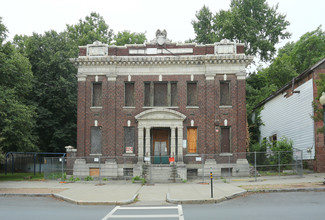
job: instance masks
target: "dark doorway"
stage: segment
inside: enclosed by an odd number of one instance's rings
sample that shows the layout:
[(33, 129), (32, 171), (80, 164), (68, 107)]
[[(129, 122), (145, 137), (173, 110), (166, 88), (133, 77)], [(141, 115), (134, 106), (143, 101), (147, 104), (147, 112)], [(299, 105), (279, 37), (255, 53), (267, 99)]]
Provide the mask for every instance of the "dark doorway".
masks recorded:
[(169, 156), (170, 152), (169, 141), (170, 129), (153, 129), (152, 132), (152, 136), (153, 144), (152, 148), (153, 163), (156, 164), (168, 164), (169, 162)]

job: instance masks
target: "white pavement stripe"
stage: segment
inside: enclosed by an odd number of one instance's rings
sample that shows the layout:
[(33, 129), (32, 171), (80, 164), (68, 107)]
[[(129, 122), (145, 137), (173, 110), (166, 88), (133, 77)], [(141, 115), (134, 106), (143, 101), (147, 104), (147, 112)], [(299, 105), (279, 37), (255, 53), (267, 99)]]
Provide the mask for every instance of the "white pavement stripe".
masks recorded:
[(106, 220), (112, 216), (116, 210), (120, 208), (120, 206), (117, 206), (103, 218), (102, 219), (102, 220)]
[(158, 207), (159, 206), (155, 207), (120, 207), (119, 210), (144, 210), (159, 209), (176, 209), (180, 208), (177, 206), (162, 206)]
[(184, 220), (183, 210), (182, 209), (182, 205), (178, 205), (178, 210), (179, 220)]
[(176, 214), (167, 214), (165, 215), (116, 215), (109, 217), (112, 218), (177, 218), (180, 216)]
[[(147, 207), (125, 207), (117, 206), (106, 215), (102, 220), (104, 220), (116, 218), (133, 219), (137, 219), (139, 218), (143, 219), (148, 218), (177, 218), (180, 220), (184, 220), (182, 205), (179, 205), (175, 206), (161, 206), (151, 207), (153, 206)], [(145, 215), (119, 215), (113, 214), (118, 210), (158, 210), (156, 209), (165, 210), (176, 209), (178, 210), (178, 214), (159, 214), (151, 215), (153, 214)]]

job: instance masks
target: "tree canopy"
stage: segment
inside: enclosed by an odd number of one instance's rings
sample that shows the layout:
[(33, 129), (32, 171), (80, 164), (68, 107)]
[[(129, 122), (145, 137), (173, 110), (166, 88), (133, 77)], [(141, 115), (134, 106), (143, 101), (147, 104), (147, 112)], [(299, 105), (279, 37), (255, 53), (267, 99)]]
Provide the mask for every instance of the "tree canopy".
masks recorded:
[(199, 43), (213, 43), (226, 38), (236, 42), (245, 43), (246, 54), (257, 56), (263, 61), (268, 61), (272, 59), (276, 52), (275, 45), (280, 42), (280, 40), (289, 38), (291, 34), (286, 31), (286, 29), (289, 24), (285, 15), (278, 12), (278, 5), (270, 7), (266, 1), (267, 0), (232, 0), (230, 6), (230, 10), (221, 10), (213, 14), (208, 7), (205, 6), (196, 13), (196, 20), (191, 21), (196, 35), (194, 40)]
[(4, 152), (13, 151), (27, 151), (38, 150), (36, 144), (37, 136), (32, 132), (35, 124), (35, 108), (29, 100), (28, 97), (31, 91), (33, 76), (31, 69), (31, 65), (28, 59), (19, 52), (10, 42), (4, 43), (7, 35), (7, 30), (4, 24), (2, 24), (0, 17), (0, 99), (0, 153), (3, 149)]
[(78, 24), (72, 25), (65, 25), (67, 26), (66, 31), (68, 35), (69, 38), (75, 41), (76, 45), (80, 45), (78, 46), (84, 45), (91, 44), (96, 41), (99, 41), (103, 43), (109, 44), (112, 42), (113, 38), (113, 30), (109, 28), (109, 26), (106, 22), (102, 16), (95, 12), (92, 12), (90, 15), (85, 17), (85, 20), (80, 19)]
[(118, 32), (117, 35), (114, 36), (114, 44), (118, 45), (116, 46), (121, 46), (127, 44), (143, 44), (147, 39), (145, 35), (145, 33), (132, 33), (129, 31), (124, 31), (122, 32)]
[(138, 43), (143, 43), (146, 39), (145, 34), (126, 31), (120, 32), (115, 36), (102, 16), (97, 13), (92, 13), (74, 25), (67, 25), (65, 30), (59, 33), (53, 30), (48, 31), (42, 34), (34, 33), (30, 36), (22, 35), (16, 35), (11, 43), (4, 44), (7, 34), (7, 29), (0, 18), (0, 152), (15, 151), (31, 151), (62, 152), (67, 145), (76, 146), (77, 88), (77, 82), (76, 78), (77, 70), (68, 59), (78, 56), (78, 47), (98, 41), (109, 44), (115, 41), (118, 45)]
[[(259, 132), (258, 128), (263, 122), (258, 117), (259, 110), (255, 111), (255, 119), (252, 115), (252, 111), (255, 106), (276, 91), (291, 81), (292, 79), (300, 74), (325, 57), (325, 33), (319, 26), (315, 31), (308, 32), (301, 36), (297, 42), (290, 42), (278, 50), (278, 56), (274, 59), (268, 67), (260, 69), (255, 73), (251, 74), (247, 79), (246, 92), (248, 120), (250, 129), (252, 143), (258, 142), (259, 135), (255, 135)], [(321, 75), (321, 79), (317, 83), (318, 88), (325, 88), (325, 79)], [(320, 112), (315, 104), (314, 109), (316, 112)], [(319, 92), (318, 97), (321, 95)], [(253, 117), (255, 121), (252, 120)]]

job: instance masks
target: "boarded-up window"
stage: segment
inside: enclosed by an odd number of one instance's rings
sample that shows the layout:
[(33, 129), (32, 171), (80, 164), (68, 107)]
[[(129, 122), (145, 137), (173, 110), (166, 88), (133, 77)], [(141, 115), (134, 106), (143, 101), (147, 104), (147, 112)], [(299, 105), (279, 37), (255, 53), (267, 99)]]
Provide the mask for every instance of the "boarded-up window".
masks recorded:
[(190, 106), (197, 106), (197, 83), (195, 82), (188, 82), (187, 85), (187, 105)]
[(102, 138), (101, 127), (91, 127), (91, 154), (101, 154), (102, 142)]
[(135, 128), (133, 127), (124, 127), (124, 152), (127, 153), (134, 153), (135, 134)]
[(100, 83), (93, 83), (92, 92), (92, 106), (102, 106), (102, 84)]
[(125, 106), (135, 106), (134, 97), (134, 83), (132, 82), (128, 82), (126, 83), (125, 84)]
[(144, 87), (144, 106), (151, 106), (151, 102), (150, 99), (151, 95), (150, 82), (145, 82)]
[(154, 106), (167, 106), (167, 83), (155, 83), (154, 86)]
[(221, 130), (221, 153), (229, 153), (230, 151), (230, 128), (228, 127), (222, 127)]
[(187, 141), (188, 149), (188, 153), (197, 153), (197, 128), (188, 128), (187, 131)]
[(229, 105), (227, 106), (231, 105), (231, 101), (230, 88), (230, 83), (228, 82), (220, 82), (220, 105)]
[(89, 176), (99, 177), (98, 176), (100, 175), (100, 171), (99, 168), (89, 168)]
[(144, 106), (177, 106), (177, 82), (145, 82), (144, 85)]
[(171, 101), (170, 105), (173, 106), (177, 106), (177, 84), (176, 82), (172, 82), (171, 85), (171, 93), (170, 91), (171, 97)]

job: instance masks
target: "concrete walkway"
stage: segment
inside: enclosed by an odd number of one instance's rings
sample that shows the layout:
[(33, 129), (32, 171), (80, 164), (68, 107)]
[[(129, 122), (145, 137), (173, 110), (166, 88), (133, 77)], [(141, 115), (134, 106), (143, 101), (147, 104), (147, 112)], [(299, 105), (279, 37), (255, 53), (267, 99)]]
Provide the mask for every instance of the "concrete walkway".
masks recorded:
[(250, 191), (266, 191), (270, 189), (274, 191), (319, 190), (325, 190), (325, 186), (322, 182), (324, 181), (325, 174), (309, 174), (301, 178), (296, 176), (280, 177), (259, 177), (256, 182), (254, 178), (248, 178), (234, 179), (236, 178), (214, 180), (213, 185), (213, 198), (211, 198), (211, 185), (208, 183), (201, 183), (198, 181), (192, 181), (185, 183), (153, 184), (144, 185), (123, 181), (110, 181), (104, 184), (99, 184), (95, 182), (87, 182), (61, 183), (57, 181), (14, 181), (0, 182), (0, 196), (52, 196), (75, 204), (104, 205), (130, 204), (135, 205), (165, 205), (169, 203), (214, 203), (223, 201), (240, 195)]

